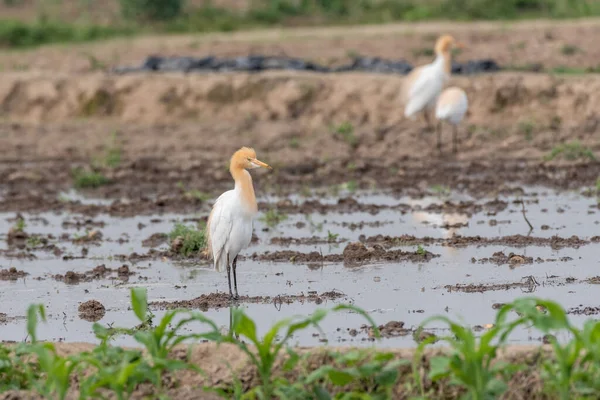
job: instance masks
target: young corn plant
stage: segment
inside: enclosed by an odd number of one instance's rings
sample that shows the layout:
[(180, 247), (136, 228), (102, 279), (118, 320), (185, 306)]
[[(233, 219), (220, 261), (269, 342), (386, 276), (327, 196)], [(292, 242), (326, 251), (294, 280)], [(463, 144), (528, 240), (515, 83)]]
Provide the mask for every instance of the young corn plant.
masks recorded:
[(443, 379), (449, 379), (451, 383), (465, 388), (467, 392), (465, 397), (472, 400), (494, 399), (499, 397), (507, 390), (506, 378), (514, 372), (514, 367), (510, 367), (506, 363), (494, 362), (500, 347), (505, 344), (508, 337), (513, 330), (524, 323), (524, 317), (508, 324), (507, 317), (510, 310), (510, 305), (506, 305), (498, 313), (494, 325), (478, 338), (471, 329), (451, 320), (444, 316), (436, 316), (428, 319), (422, 323), (421, 329), (431, 322), (443, 322), (451, 332), (452, 336), (428, 338), (419, 345), (415, 354), (413, 362), (413, 369), (415, 380), (420, 387), (421, 395), (425, 396), (423, 381), (419, 372), (419, 362), (426, 346), (435, 341), (445, 342), (451, 349), (449, 355), (431, 357), (430, 364), (429, 377), (434, 382)]
[[(249, 358), (253, 364), (257, 367), (261, 382), (260, 386), (253, 388), (245, 395), (263, 400), (275, 398), (289, 398), (284, 389), (290, 385), (285, 378), (273, 376), (273, 370), (276, 361), (284, 349), (287, 350), (289, 359), (285, 366), (288, 370), (294, 368), (300, 359), (299, 355), (286, 345), (295, 333), (311, 326), (321, 331), (319, 324), (327, 315), (327, 311), (321, 309), (317, 310), (309, 317), (295, 317), (281, 320), (274, 325), (261, 340), (258, 336), (255, 322), (251, 319), (240, 309), (232, 309), (232, 327), (228, 341), (238, 346)], [(375, 331), (378, 338), (379, 333), (373, 320), (362, 310), (353, 306), (340, 305), (333, 308), (332, 312), (345, 311), (352, 311), (364, 316)], [(235, 335), (243, 337), (249, 341), (251, 346), (233, 336)], [(283, 338), (277, 342), (276, 338), (284, 331)]]

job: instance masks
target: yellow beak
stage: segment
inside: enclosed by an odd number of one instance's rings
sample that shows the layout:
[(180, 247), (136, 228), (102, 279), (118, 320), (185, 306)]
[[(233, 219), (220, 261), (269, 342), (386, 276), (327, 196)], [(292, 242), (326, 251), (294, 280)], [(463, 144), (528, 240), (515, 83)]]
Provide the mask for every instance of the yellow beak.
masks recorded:
[(263, 168), (265, 168), (271, 170), (272, 170), (272, 167), (265, 163), (257, 159), (254, 159), (252, 162), (257, 165)]

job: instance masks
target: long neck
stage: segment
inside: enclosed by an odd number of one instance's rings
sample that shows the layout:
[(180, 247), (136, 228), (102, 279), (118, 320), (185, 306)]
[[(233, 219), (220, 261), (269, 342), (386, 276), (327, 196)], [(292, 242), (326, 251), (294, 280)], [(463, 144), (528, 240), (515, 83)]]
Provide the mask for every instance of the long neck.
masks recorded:
[(256, 199), (251, 176), (249, 172), (242, 168), (235, 166), (231, 168), (231, 174), (235, 182), (235, 187), (236, 191), (240, 194), (242, 203), (246, 209), (249, 213), (254, 214), (258, 211)]
[(449, 51), (445, 50), (437, 53), (434, 63), (436, 65), (443, 69), (446, 74), (449, 75), (451, 74), (451, 69), (452, 65), (451, 60), (451, 55)]

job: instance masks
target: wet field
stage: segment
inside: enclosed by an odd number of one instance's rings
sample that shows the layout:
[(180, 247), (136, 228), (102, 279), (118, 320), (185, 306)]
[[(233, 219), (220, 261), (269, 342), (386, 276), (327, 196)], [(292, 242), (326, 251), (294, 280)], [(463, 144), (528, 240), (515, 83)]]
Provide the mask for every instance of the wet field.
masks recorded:
[[(145, 286), (157, 321), (167, 308), (182, 307), (199, 308), (226, 330), (229, 324), (230, 307), (244, 307), (262, 331), (281, 318), (310, 313), (318, 307), (329, 308), (336, 304), (351, 303), (368, 311), (378, 324), (385, 325), (383, 347), (414, 347), (413, 330), (428, 317), (439, 314), (458, 318), (476, 331), (492, 324), (498, 306), (525, 294), (554, 299), (567, 308), (576, 323), (600, 312), (600, 305), (593, 302), (600, 279), (598, 275), (600, 239), (597, 235), (599, 222), (597, 198), (580, 191), (558, 191), (542, 187), (523, 187), (493, 198), (475, 198), (438, 186), (429, 188), (427, 196), (397, 196), (379, 191), (342, 191), (336, 194), (315, 192), (291, 197), (262, 196), (251, 246), (243, 252), (238, 262), (240, 300), (232, 303), (228, 300), (226, 275), (216, 272), (201, 255), (184, 259), (173, 254), (166, 236), (177, 221), (192, 225), (205, 220), (211, 201), (198, 208), (198, 213), (147, 215), (118, 218), (103, 213), (92, 216), (66, 212), (23, 213), (25, 238), (13, 233), (5, 235), (0, 250), (0, 322), (4, 341), (25, 340), (25, 312), (30, 303), (42, 303), (47, 307), (48, 321), (39, 334), (43, 340), (74, 342), (94, 342), (93, 320), (108, 326), (131, 327), (139, 324), (130, 308), (129, 289), (135, 286)], [(328, 316), (322, 326), (325, 336), (307, 330), (294, 338), (301, 345), (369, 345), (370, 335), (361, 317), (347, 312)], [(85, 197), (72, 191), (59, 194), (64, 201), (78, 201), (85, 204), (106, 204), (110, 201)], [(516, 344), (539, 343), (542, 338), (523, 329), (511, 336)], [(9, 232), (17, 220), (14, 212), (0, 215), (0, 232)], [(276, 210), (281, 221), (265, 220), (266, 210)], [(134, 345), (133, 339), (123, 336), (115, 338), (117, 344)]]

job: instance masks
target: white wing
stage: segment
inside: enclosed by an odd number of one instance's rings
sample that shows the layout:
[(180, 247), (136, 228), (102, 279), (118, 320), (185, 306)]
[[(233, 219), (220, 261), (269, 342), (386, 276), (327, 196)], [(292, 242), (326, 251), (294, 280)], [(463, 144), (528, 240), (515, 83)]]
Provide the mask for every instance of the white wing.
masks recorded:
[(444, 82), (444, 76), (432, 63), (422, 68), (411, 87), (409, 93), (409, 99), (405, 109), (405, 116), (409, 117), (422, 110), (427, 106), (434, 103), (443, 88)]
[(455, 124), (459, 123), (462, 120), (468, 109), (468, 100), (466, 94), (462, 89), (454, 88), (448, 88), (440, 97), (436, 109), (436, 118), (442, 120), (447, 120)]
[(231, 190), (222, 194), (216, 201), (211, 212), (207, 225), (207, 230), (208, 236), (207, 238), (209, 255), (213, 257), (214, 262), (214, 266), (217, 271), (222, 271), (227, 265), (227, 259), (223, 257), (225, 248), (231, 234), (233, 223), (233, 208), (235, 205), (235, 191)]

